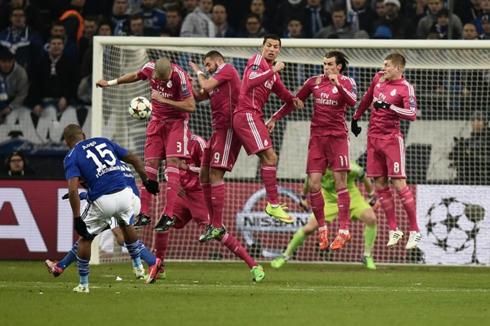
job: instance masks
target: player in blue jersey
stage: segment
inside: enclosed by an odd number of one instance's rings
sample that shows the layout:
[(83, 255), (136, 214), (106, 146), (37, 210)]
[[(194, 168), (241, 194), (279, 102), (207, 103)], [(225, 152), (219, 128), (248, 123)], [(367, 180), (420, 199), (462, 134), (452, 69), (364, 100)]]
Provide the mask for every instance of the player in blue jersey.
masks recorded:
[[(132, 165), (141, 178), (147, 190), (153, 194), (158, 193), (158, 182), (149, 179), (139, 158), (110, 140), (105, 138), (95, 138), (87, 139), (81, 128), (77, 125), (71, 124), (64, 128), (63, 137), (70, 150), (65, 157), (64, 164), (65, 173), (68, 184), (68, 195), (74, 218), (74, 228), (80, 236), (77, 252), (77, 261), (80, 280), (80, 284), (72, 291), (86, 293), (90, 292), (88, 278), (92, 239), (108, 227), (112, 217), (116, 219), (122, 232), (126, 246), (132, 259), (140, 262), (141, 244), (132, 225), (134, 218), (132, 199), (132, 190), (127, 185), (121, 160)], [(78, 190), (78, 184), (80, 179), (84, 180), (88, 187), (87, 198), (87, 204), (82, 215), (80, 208), (80, 200)], [(154, 261), (150, 262), (149, 276), (145, 283), (153, 282), (162, 262), (152, 255)]]
[[(46, 260), (45, 263), (49, 273), (56, 277), (62, 274), (66, 268), (76, 260), (77, 252), (79, 241), (77, 240), (73, 247), (61, 261), (56, 261)], [(121, 162), (121, 168), (126, 179), (127, 185), (133, 190), (132, 201), (135, 216), (138, 216), (141, 207), (140, 194), (132, 172), (127, 163)], [(116, 220), (113, 216), (111, 219), (110, 226), (111, 230), (116, 238), (117, 243), (121, 246), (125, 246), (123, 234)], [(133, 259), (133, 271), (137, 279), (141, 279), (145, 277), (145, 270), (141, 262), (136, 259)], [(140, 250), (141, 259), (145, 261), (150, 266), (154, 259), (153, 259), (151, 254), (141, 241), (141, 252)], [(87, 200), (87, 192), (82, 192), (79, 194), (80, 200)], [(61, 198), (64, 199), (68, 199), (68, 193)]]

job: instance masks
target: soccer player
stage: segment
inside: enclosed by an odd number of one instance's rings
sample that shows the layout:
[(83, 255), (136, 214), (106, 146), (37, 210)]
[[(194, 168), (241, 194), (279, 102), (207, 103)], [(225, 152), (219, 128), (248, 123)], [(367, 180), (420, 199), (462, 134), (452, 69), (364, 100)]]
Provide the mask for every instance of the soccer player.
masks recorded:
[[(157, 173), (162, 160), (166, 159), (167, 171), (167, 181), (166, 204), (159, 221), (155, 227), (155, 231), (161, 231), (165, 224), (173, 214), (173, 208), (180, 186), (180, 177), (179, 170), (183, 160), (189, 157), (188, 147), (188, 125), (189, 113), (195, 112), (195, 104), (187, 74), (182, 68), (165, 58), (155, 61), (148, 61), (140, 71), (127, 74), (111, 81), (101, 80), (96, 83), (97, 88), (135, 82), (149, 79), (152, 92), (151, 96), (152, 102), (152, 118), (147, 128), (145, 148), (146, 172), (151, 180), (157, 180)], [(142, 186), (141, 197), (142, 206), (141, 210), (142, 214), (134, 225), (138, 226), (150, 224), (149, 209), (151, 197), (146, 188)]]
[[(209, 224), (208, 211), (205, 203), (203, 191), (199, 179), (199, 171), (201, 167), (203, 152), (208, 147), (205, 140), (201, 137), (193, 134), (190, 138), (189, 148), (190, 148), (191, 159), (186, 160), (188, 169), (182, 172), (182, 187), (175, 205), (174, 214), (174, 223), (168, 225), (165, 230), (169, 230), (171, 226), (176, 229), (180, 229), (186, 226), (190, 220), (194, 220), (199, 226), (204, 227)], [(232, 252), (236, 256), (244, 261), (249, 267), (251, 272), (254, 276), (254, 281), (258, 282), (262, 281), (265, 276), (263, 268), (254, 261), (236, 239), (225, 230), (224, 234), (217, 235), (215, 239)], [(155, 244), (155, 254), (162, 260), (164, 260), (168, 243), (169, 232), (156, 233)], [(162, 274), (162, 270), (156, 277), (165, 278), (167, 274)]]
[(281, 100), (287, 103), (293, 103), (295, 108), (302, 109), (304, 105), (300, 99), (292, 95), (285, 87), (281, 80), (279, 73), (286, 66), (280, 60), (273, 65), (281, 50), (281, 41), (278, 35), (268, 34), (264, 36), (261, 54), (254, 55), (248, 62), (243, 75), (238, 104), (233, 115), (233, 129), (244, 147), (248, 155), (256, 154), (261, 160), (261, 174), (267, 194), (268, 202), (265, 212), (285, 223), (294, 223), (293, 219), (284, 211), (285, 206), (279, 204), (277, 188), (277, 156), (273, 148), (269, 133), (264, 123), (262, 110), (272, 90)]
[(214, 130), (212, 134), (208, 145), (204, 151), (200, 172), (200, 180), (204, 195), (206, 205), (209, 211), (210, 223), (206, 228), (204, 233), (198, 238), (201, 243), (224, 235), (226, 230), (222, 223), (224, 206), (225, 192), (224, 176), (227, 170), (231, 172), (240, 152), (241, 144), (232, 127), (232, 115), (237, 105), (240, 88), (240, 78), (236, 69), (231, 65), (225, 62), (223, 57), (218, 51), (210, 51), (204, 57), (204, 65), (206, 70), (211, 76), (207, 79), (204, 74), (195, 63), (190, 62), (190, 66), (197, 74), (199, 84), (202, 89), (199, 93), (193, 88), (194, 97), (196, 101), (211, 100), (211, 104)]
[[(149, 179), (141, 162), (138, 157), (106, 138), (95, 138), (87, 139), (79, 125), (70, 124), (63, 130), (63, 136), (68, 147), (70, 149), (64, 160), (65, 175), (68, 182), (68, 195), (74, 218), (74, 226), (76, 231), (80, 236), (77, 252), (77, 261), (80, 279), (80, 284), (72, 290), (76, 292), (89, 293), (88, 275), (91, 252), (91, 243), (95, 236), (107, 228), (112, 217), (116, 218), (122, 231), (125, 243), (132, 259), (140, 260), (140, 251), (141, 245), (135, 230), (131, 224), (134, 218), (132, 202), (132, 190), (127, 185), (120, 160), (132, 164), (150, 193), (155, 195), (158, 191), (158, 182)], [(80, 179), (84, 179), (89, 188), (87, 196), (89, 202), (81, 215), (78, 185)], [(146, 283), (152, 283), (161, 265), (161, 260), (151, 255), (154, 259), (149, 269), (149, 276)]]
[[(65, 257), (59, 262), (56, 261), (46, 260), (45, 263), (49, 273), (56, 277), (62, 274), (67, 267), (77, 260), (77, 252), (79, 241), (77, 241)], [(124, 174), (128, 186), (132, 189), (133, 193), (132, 195), (133, 213), (136, 217), (139, 214), (141, 206), (140, 198), (140, 194), (138, 189), (132, 172), (125, 162), (121, 162), (121, 168)], [(117, 243), (121, 246), (125, 246), (123, 234), (116, 220), (113, 216), (111, 219), (110, 226), (111, 230), (116, 238)], [(141, 260), (133, 259), (133, 272), (138, 279), (145, 277), (145, 269), (141, 264)], [(141, 258), (150, 265), (154, 259), (151, 254), (141, 241), (140, 243), (141, 246), (140, 251)], [(80, 200), (87, 200), (87, 192), (82, 192), (79, 194)], [(61, 199), (68, 199), (68, 194), (65, 194)]]
[[(350, 169), (348, 129), (345, 120), (347, 106), (354, 107), (357, 101), (357, 87), (354, 80), (341, 74), (347, 69), (348, 59), (341, 51), (329, 51), (323, 58), (324, 74), (309, 78), (297, 94), (298, 99), (305, 100), (313, 93), (314, 110), (311, 123), (306, 173), (308, 174), (311, 206), (319, 227), (318, 241), (320, 250), (325, 250), (328, 246), (328, 229), (325, 222), (324, 208), (325, 204), (321, 189), (321, 181), (328, 165), (333, 171), (333, 177), (335, 181), (335, 189), (338, 195), (337, 201), (340, 221), (340, 228), (337, 236), (330, 246), (330, 249), (335, 250), (342, 248), (351, 238), (348, 228), (349, 224), (350, 197), (347, 188), (347, 176)], [(287, 103), (277, 111), (267, 123), (267, 128), (272, 132), (276, 121), (293, 111), (294, 107)]]
[[(365, 177), (365, 172), (359, 165), (354, 162), (350, 162), (351, 166), (351, 170), (348, 175), (347, 186), (351, 199), (350, 212), (350, 218), (353, 220), (359, 220), (363, 221), (365, 225), (364, 232), (364, 238), (365, 242), (364, 249), (363, 262), (368, 269), (376, 270), (376, 266), (372, 257), (372, 251), (375, 241), (377, 233), (376, 215), (374, 211), (379, 205), (377, 198), (373, 197), (374, 191), (370, 179)], [(328, 168), (323, 176), (321, 181), (322, 191), (322, 196), (325, 201), (324, 209), (326, 222), (332, 222), (336, 217), (339, 211), (337, 204), (337, 199), (338, 195), (336, 191), (335, 181), (332, 169)], [(281, 268), (293, 255), (293, 254), (315, 230), (319, 227), (316, 217), (312, 213), (312, 217), (309, 221), (306, 226), (297, 231), (288, 245), (287, 249), (282, 255), (271, 262), (272, 268)], [(305, 198), (308, 193), (309, 183), (307, 178), (303, 191), (301, 206), (306, 209), (309, 208)], [(369, 199), (365, 200), (356, 185), (356, 180), (362, 180), (366, 190)]]
[(414, 198), (406, 182), (404, 138), (400, 131), (400, 119), (415, 121), (417, 114), (417, 103), (414, 88), (405, 78), (403, 74), (406, 63), (405, 57), (398, 53), (392, 53), (385, 58), (382, 71), (377, 73), (372, 80), (370, 87), (364, 96), (352, 119), (351, 129), (356, 137), (362, 131), (357, 122), (366, 110), (371, 106), (371, 114), (367, 136), (367, 176), (375, 178), (375, 185), (378, 192), (381, 205), (386, 215), (389, 226), (389, 238), (388, 247), (393, 247), (400, 241), (404, 233), (398, 229), (395, 214), (394, 200), (389, 187), (388, 177), (390, 177), (409, 219), (409, 227), (410, 235), (405, 249), (412, 249), (416, 248), (422, 237), (417, 224), (415, 203)]

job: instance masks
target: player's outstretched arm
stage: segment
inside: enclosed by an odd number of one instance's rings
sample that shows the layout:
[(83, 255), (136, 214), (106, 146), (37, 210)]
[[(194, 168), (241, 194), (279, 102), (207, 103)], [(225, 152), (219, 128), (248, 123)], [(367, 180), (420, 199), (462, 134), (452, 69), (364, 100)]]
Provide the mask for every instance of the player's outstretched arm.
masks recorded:
[(68, 180), (68, 196), (72, 210), (74, 218), (80, 217), (80, 200), (78, 192), (78, 186), (79, 178), (75, 177)]
[(129, 73), (127, 74), (122, 76), (118, 78), (108, 81), (107, 81), (103, 79), (99, 80), (96, 84), (96, 87), (100, 87), (102, 88), (119, 84), (132, 83), (140, 80), (140, 79), (137, 74), (138, 73)]
[(202, 89), (207, 93), (209, 93), (216, 88), (219, 84), (218, 80), (211, 78), (207, 79), (204, 72), (200, 70), (198, 66), (195, 63), (191, 62), (189, 64), (196, 74), (197, 74), (198, 82)]
[(364, 95), (359, 106), (354, 114), (353, 119), (358, 120), (359, 120), (364, 113), (371, 105), (373, 100), (374, 88), (376, 85), (379, 79), (376, 75), (372, 81), (370, 86), (368, 90)]
[[(209, 99), (209, 95), (202, 89), (198, 91), (198, 90), (193, 87), (192, 86), (192, 91), (195, 101), (199, 102)], [(189, 75), (188, 74), (188, 79), (191, 85), (193, 86), (194, 84), (194, 78), (193, 78)]]
[(181, 101), (174, 101), (163, 97), (157, 92), (152, 92), (151, 97), (151, 99), (161, 103), (169, 106), (179, 111), (190, 113), (196, 112), (195, 111), (195, 100), (193, 96), (188, 97)]
[(125, 157), (121, 160), (132, 165), (142, 180), (145, 187), (148, 191), (150, 193), (154, 195), (155, 195), (159, 192), (159, 188), (158, 181), (152, 180), (149, 179), (147, 175), (143, 165), (139, 157), (132, 153), (128, 151), (128, 153), (124, 156)]

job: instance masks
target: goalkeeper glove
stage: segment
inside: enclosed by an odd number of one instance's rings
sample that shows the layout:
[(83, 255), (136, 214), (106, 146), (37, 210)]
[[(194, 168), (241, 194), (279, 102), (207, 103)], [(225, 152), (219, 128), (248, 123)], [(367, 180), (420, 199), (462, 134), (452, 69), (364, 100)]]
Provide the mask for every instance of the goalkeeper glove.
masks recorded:
[(308, 211), (308, 207), (307, 196), (303, 195), (301, 195), (299, 203), (299, 206), (303, 208), (306, 211)]
[(361, 133), (362, 129), (362, 128), (358, 126), (357, 120), (353, 119), (352, 118), (351, 125), (351, 130), (353, 134), (357, 137)]
[(372, 198), (370, 198), (369, 205), (374, 209), (372, 210), (376, 210), (379, 206), (379, 202), (378, 198), (374, 197)]
[(156, 195), (159, 191), (159, 185), (158, 181), (148, 179), (144, 181), (143, 184), (148, 192), (151, 194)]
[(79, 235), (83, 237), (86, 237), (88, 233), (85, 222), (80, 218), (82, 217), (75, 217), (74, 220), (74, 228)]
[(391, 105), (391, 104), (378, 100), (379, 101), (374, 102), (374, 107), (376, 110), (381, 109), (390, 109)]

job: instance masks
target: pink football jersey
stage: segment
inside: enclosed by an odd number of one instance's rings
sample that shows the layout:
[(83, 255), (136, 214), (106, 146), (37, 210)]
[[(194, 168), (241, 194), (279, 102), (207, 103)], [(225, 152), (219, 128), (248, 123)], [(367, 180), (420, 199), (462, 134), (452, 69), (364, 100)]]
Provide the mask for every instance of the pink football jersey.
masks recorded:
[[(389, 138), (394, 134), (401, 135), (400, 130), (400, 119), (404, 119), (414, 121), (417, 115), (417, 103), (414, 88), (403, 76), (401, 79), (390, 81), (384, 79), (384, 72), (379, 72), (373, 79), (369, 89), (364, 96), (358, 108), (353, 117), (357, 121), (370, 106), (371, 108), (371, 116), (367, 135), (371, 137), (384, 139)], [(375, 109), (373, 103), (379, 100), (391, 104), (390, 109)]]
[(199, 178), (199, 174), (200, 170), (203, 152), (207, 145), (206, 141), (200, 136), (191, 133), (191, 135), (188, 146), (191, 158), (185, 160), (187, 166), (187, 170), (180, 170), (181, 178), (181, 185), (185, 191), (196, 191), (201, 189)]
[[(155, 61), (149, 61), (141, 70), (136, 73), (141, 80), (145, 80), (149, 79), (152, 92), (155, 91), (159, 93), (162, 97), (175, 101), (181, 101), (188, 97), (192, 96), (192, 87), (188, 79), (187, 73), (179, 66), (173, 63), (172, 64), (172, 69), (173, 69), (171, 77), (167, 82), (163, 82), (153, 77), (153, 72), (155, 68)], [(183, 119), (188, 118), (188, 114), (177, 110), (169, 106), (156, 101), (152, 99), (152, 119), (164, 120), (172, 118), (173, 119)]]
[(240, 79), (237, 70), (231, 65), (227, 63), (223, 63), (211, 77), (219, 83), (218, 87), (216, 87), (209, 94), (211, 101), (213, 124), (213, 128), (222, 128), (227, 129), (232, 127), (232, 115), (238, 103), (238, 99), (240, 91)]
[(235, 112), (238, 112), (248, 110), (257, 110), (262, 116), (263, 114), (262, 109), (272, 90), (281, 100), (287, 103), (291, 103), (294, 97), (284, 86), (278, 73), (274, 73), (272, 63), (267, 62), (260, 54), (255, 55), (249, 60), (243, 76), (238, 105)]

